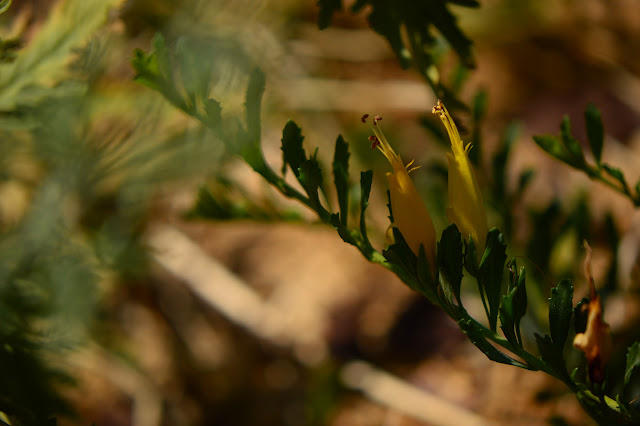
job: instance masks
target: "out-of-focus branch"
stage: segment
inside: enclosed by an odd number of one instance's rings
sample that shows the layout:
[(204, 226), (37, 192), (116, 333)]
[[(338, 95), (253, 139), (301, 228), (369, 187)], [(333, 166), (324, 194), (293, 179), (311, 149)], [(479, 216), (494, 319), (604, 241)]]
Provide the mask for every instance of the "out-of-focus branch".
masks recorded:
[(488, 424), (483, 417), (430, 393), (382, 370), (376, 368), (370, 364), (362, 361), (353, 361), (344, 366), (341, 373), (343, 383), (349, 387), (363, 392), (369, 399), (404, 413), (435, 426), (455, 426), (459, 425), (474, 426), (483, 426)]

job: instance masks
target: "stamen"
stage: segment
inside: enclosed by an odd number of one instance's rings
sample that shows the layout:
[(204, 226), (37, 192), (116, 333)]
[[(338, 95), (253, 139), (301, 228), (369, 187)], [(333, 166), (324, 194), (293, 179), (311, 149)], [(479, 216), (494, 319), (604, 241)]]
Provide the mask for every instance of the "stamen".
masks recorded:
[(381, 142), (380, 141), (377, 137), (373, 135), (368, 138), (372, 143), (371, 148), (374, 149), (375, 149), (381, 146)]
[(440, 99), (438, 99), (436, 106), (433, 107), (432, 112), (434, 114), (439, 114), (442, 121), (448, 133), (451, 140), (452, 146), (459, 147), (460, 150), (467, 152), (467, 147), (464, 146), (459, 133), (456, 125), (451, 116), (448, 112), (446, 108)]
[(421, 166), (412, 166), (414, 163), (415, 159), (411, 160), (405, 167), (406, 168), (408, 173), (410, 173), (420, 168)]
[[(388, 160), (395, 168), (398, 163), (402, 164), (401, 158), (396, 154), (382, 132), (382, 129), (377, 124), (383, 118), (379, 115), (376, 115), (373, 120), (373, 124), (369, 124), (375, 136), (370, 136), (368, 140), (372, 142), (371, 149), (379, 149)], [(367, 123), (366, 121), (370, 114), (366, 114), (361, 117), (362, 123)]]

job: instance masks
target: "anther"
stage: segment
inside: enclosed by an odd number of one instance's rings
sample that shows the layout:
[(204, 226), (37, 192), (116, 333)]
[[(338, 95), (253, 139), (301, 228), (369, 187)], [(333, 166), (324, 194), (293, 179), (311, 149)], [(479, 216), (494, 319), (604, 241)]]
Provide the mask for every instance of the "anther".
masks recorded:
[(372, 143), (371, 148), (374, 149), (380, 146), (381, 144), (381, 143), (377, 137), (372, 135), (368, 138)]
[(441, 115), (444, 111), (443, 110), (443, 104), (441, 100), (439, 98), (436, 105), (436, 106), (433, 107), (432, 112), (434, 114), (440, 113)]
[(377, 122), (382, 120), (382, 116), (378, 115), (377, 114), (374, 118), (374, 125), (377, 125)]
[(364, 114), (361, 118), (362, 123), (366, 123), (366, 120), (369, 116), (369, 114)]

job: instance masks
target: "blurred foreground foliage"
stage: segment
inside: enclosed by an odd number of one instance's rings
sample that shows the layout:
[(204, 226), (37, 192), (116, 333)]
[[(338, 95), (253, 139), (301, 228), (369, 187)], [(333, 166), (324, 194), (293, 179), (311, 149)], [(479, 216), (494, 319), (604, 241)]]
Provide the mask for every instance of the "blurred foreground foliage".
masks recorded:
[(152, 94), (134, 89), (128, 81), (120, 87), (109, 85), (122, 62), (115, 62), (125, 44), (121, 33), (112, 30), (109, 13), (123, 4), (118, 0), (70, 0), (58, 2), (24, 49), (16, 50), (21, 33), (3, 40), (3, 62), (0, 66), (0, 304), (0, 374), (3, 384), (0, 394), (0, 409), (14, 425), (43, 425), (59, 414), (72, 414), (57, 385), (74, 382), (64, 361), (77, 344), (85, 342), (94, 325), (101, 290), (120, 276), (136, 277), (145, 270), (147, 255), (140, 238), (154, 194), (162, 183), (171, 182), (201, 173), (220, 159), (220, 151), (208, 133), (167, 119), (167, 110), (157, 106)]

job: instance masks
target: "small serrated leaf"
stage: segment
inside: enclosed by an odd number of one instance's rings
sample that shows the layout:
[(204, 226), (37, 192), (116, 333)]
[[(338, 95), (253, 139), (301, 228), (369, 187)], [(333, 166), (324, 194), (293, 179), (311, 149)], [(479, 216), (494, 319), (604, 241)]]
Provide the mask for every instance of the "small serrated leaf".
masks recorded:
[(417, 268), (417, 276), (418, 280), (423, 286), (423, 292), (432, 303), (437, 304), (437, 286), (434, 281), (435, 271), (432, 271), (423, 246), (421, 245), (419, 249)]
[(585, 165), (585, 159), (581, 144), (572, 136), (571, 126), (569, 117), (565, 115), (561, 123), (561, 139), (568, 152), (571, 163), (570, 164), (577, 168), (583, 168)]
[[(406, 284), (415, 291), (422, 293), (423, 289), (416, 275), (418, 259), (406, 242), (401, 232), (395, 226), (392, 229), (394, 239), (394, 243), (382, 252), (385, 259), (395, 267), (394, 271), (402, 280)], [(397, 268), (400, 268), (398, 272)]]
[(512, 298), (509, 294), (502, 296), (502, 302), (500, 307), (499, 314), (500, 326), (506, 339), (514, 346), (519, 346), (516, 336), (515, 331), (514, 309), (513, 307)]
[(597, 165), (600, 166), (601, 162), (601, 158), (604, 141), (604, 128), (600, 111), (593, 103), (590, 103), (584, 111), (586, 131), (590, 147)]
[(372, 169), (367, 171), (361, 172), (360, 181), (361, 194), (360, 201), (360, 231), (366, 243), (370, 245), (367, 234), (366, 223), (366, 217), (365, 213), (367, 208), (369, 204), (369, 198), (372, 185), (373, 173)]
[(477, 252), (477, 248), (473, 239), (470, 235), (466, 247), (464, 265), (467, 270), (471, 276), (476, 277), (478, 276), (478, 272), (479, 264), (478, 260), (481, 255)]
[(573, 286), (570, 280), (565, 279), (559, 282), (557, 286), (551, 289), (551, 295), (549, 305), (549, 323), (552, 342), (560, 351), (564, 347), (569, 331), (573, 309), (572, 301), (573, 295)]
[(623, 173), (620, 169), (613, 167), (610, 166), (606, 164), (602, 164), (602, 167), (605, 172), (615, 179), (621, 184), (623, 189), (627, 189), (627, 183)]
[(350, 156), (348, 143), (343, 139), (342, 135), (339, 135), (336, 141), (333, 161), (332, 165), (334, 180), (334, 184), (336, 188), (337, 195), (340, 212), (340, 216), (343, 224), (347, 225), (349, 201), (349, 186), (348, 182), (349, 176), (349, 160)]
[(462, 319), (457, 322), (460, 328), (468, 337), (471, 342), (477, 347), (491, 360), (495, 362), (511, 365), (526, 369), (532, 369), (527, 365), (508, 356), (489, 343), (482, 333), (481, 326), (471, 319)]
[(300, 164), (298, 179), (310, 198), (314, 200), (318, 201), (318, 189), (322, 189), (323, 179), (321, 168), (314, 155), (312, 158), (306, 159)]
[(536, 343), (540, 352), (542, 360), (552, 367), (558, 377), (566, 378), (570, 380), (569, 375), (566, 368), (566, 364), (562, 354), (562, 349), (557, 346), (548, 334), (543, 337), (536, 333), (535, 335)]
[(566, 149), (564, 145), (558, 137), (551, 135), (546, 134), (542, 135), (534, 135), (533, 139), (537, 145), (549, 154), (555, 158), (568, 164), (572, 165), (570, 159), (569, 154)]
[[(448, 299), (449, 304), (454, 305), (454, 302), (462, 306), (460, 294), (461, 283), (463, 275), (462, 271), (463, 265), (463, 250), (461, 235), (455, 224), (450, 224), (443, 232), (440, 240), (437, 244), (437, 256), (440, 275), (440, 285)], [(455, 297), (455, 301), (450, 298), (452, 293)]]
[(281, 149), (283, 153), (283, 175), (287, 165), (290, 167), (296, 177), (299, 177), (301, 164), (306, 160), (306, 154), (303, 145), (304, 136), (303, 138), (301, 129), (294, 121), (289, 120), (286, 124), (283, 130), (283, 135), (281, 140), (282, 144)]
[(520, 331), (520, 322), (526, 313), (527, 305), (527, 297), (525, 283), (525, 271), (523, 267), (518, 275), (515, 258), (509, 263), (509, 269), (514, 272), (511, 280), (515, 282), (509, 286), (509, 292), (502, 297), (502, 303), (500, 309), (500, 317), (501, 327), (505, 336), (509, 342), (515, 346), (522, 346)]
[(478, 283), (486, 295), (489, 308), (489, 324), (492, 331), (496, 331), (501, 295), (502, 281), (504, 269), (504, 264), (506, 260), (506, 245), (500, 232), (495, 228), (488, 232), (485, 252), (478, 268)]
[(626, 366), (624, 379), (624, 383), (625, 387), (629, 384), (634, 373), (639, 366), (640, 368), (640, 342), (634, 342), (628, 349), (626, 360)]

